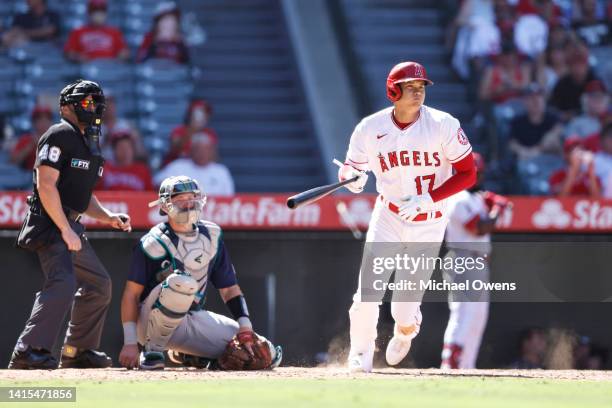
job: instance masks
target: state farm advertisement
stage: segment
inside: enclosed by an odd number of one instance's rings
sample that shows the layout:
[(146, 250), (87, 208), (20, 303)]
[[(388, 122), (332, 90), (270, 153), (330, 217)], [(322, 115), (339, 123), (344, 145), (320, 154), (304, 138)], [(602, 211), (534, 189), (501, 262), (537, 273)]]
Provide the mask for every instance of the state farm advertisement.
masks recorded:
[[(226, 229), (241, 230), (344, 230), (350, 227), (366, 230), (376, 198), (376, 195), (338, 195), (326, 197), (312, 204), (291, 211), (286, 205), (288, 194), (243, 194), (230, 197), (209, 197), (203, 211), (203, 218), (214, 222)], [(612, 200), (596, 200), (573, 198), (527, 197), (511, 196), (513, 206), (502, 214), (498, 221), (497, 228), (499, 232), (580, 232), (603, 233), (612, 232)], [(158, 197), (153, 192), (96, 192), (98, 198), (109, 210), (130, 213), (134, 229), (147, 229), (165, 219), (156, 208), (149, 208), (147, 204)], [(27, 211), (25, 192), (0, 192), (0, 229), (18, 229)], [(108, 227), (84, 215), (81, 222), (91, 229), (104, 229)]]

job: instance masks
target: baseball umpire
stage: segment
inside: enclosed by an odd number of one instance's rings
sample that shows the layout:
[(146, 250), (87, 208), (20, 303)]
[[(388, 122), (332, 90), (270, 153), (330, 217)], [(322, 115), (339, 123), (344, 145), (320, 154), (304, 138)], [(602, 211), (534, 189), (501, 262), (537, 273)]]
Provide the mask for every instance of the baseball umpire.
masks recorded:
[(37, 253), (45, 279), (41, 291), (37, 293), (31, 314), (18, 340), (8, 368), (21, 369), (53, 369), (58, 367), (57, 359), (51, 353), (67, 312), (72, 309), (60, 362), (61, 368), (103, 368), (111, 365), (111, 360), (105, 353), (95, 350), (99, 347), (104, 321), (111, 298), (111, 280), (84, 234), (84, 227), (79, 223), (82, 213), (120, 230), (130, 231), (130, 219), (127, 214), (113, 213), (102, 206), (92, 191), (103, 172), (104, 160), (101, 156), (99, 142), (101, 118), (105, 108), (105, 99), (102, 89), (97, 83), (85, 80), (79, 80), (66, 86), (61, 92), (59, 100), (61, 121), (48, 129), (38, 143), (33, 179), (33, 194), (28, 199), (30, 207), (22, 226), (17, 242), (17, 246)]
[[(251, 370), (273, 368), (280, 364), (282, 353), (280, 346), (275, 347), (266, 339), (254, 333), (245, 299), (238, 284), (235, 271), (223, 240), (221, 228), (212, 222), (200, 220), (200, 215), (206, 199), (195, 180), (185, 176), (168, 177), (160, 184), (159, 199), (149, 205), (160, 205), (160, 213), (168, 216), (168, 221), (155, 226), (143, 236), (134, 251), (130, 271), (121, 302), (121, 314), (124, 330), (124, 344), (119, 357), (121, 365), (127, 368), (161, 369), (165, 367), (164, 350), (173, 362), (197, 368), (219, 368), (229, 370)], [(210, 283), (214, 286), (232, 314), (234, 319), (204, 310), (205, 294)], [(138, 344), (144, 348), (141, 353)]]

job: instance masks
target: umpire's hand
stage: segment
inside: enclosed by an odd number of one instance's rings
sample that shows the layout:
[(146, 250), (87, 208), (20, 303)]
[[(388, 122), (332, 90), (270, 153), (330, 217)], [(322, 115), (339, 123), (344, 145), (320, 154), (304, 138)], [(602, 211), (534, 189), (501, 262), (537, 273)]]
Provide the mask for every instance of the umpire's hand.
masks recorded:
[(131, 232), (131, 228), (130, 219), (129, 215), (122, 213), (113, 213), (110, 218), (110, 224), (113, 228), (123, 230), (121, 231)]
[(69, 227), (68, 227), (61, 231), (62, 240), (63, 239), (67, 246), (69, 251), (80, 251), (82, 246), (80, 237)]

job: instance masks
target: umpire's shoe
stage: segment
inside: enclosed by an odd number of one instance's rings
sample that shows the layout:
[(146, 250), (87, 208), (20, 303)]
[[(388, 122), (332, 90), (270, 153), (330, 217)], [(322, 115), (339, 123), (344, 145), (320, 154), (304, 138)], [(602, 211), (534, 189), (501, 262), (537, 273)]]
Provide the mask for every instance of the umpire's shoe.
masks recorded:
[(29, 345), (24, 350), (14, 349), (8, 368), (11, 369), (58, 369), (58, 364), (57, 359), (51, 355), (49, 351), (43, 349), (39, 350), (32, 349)]
[(62, 352), (60, 368), (77, 368), (81, 369), (92, 368), (109, 368), (112, 364), (112, 359), (103, 352), (86, 349), (79, 349), (73, 346), (65, 345)]

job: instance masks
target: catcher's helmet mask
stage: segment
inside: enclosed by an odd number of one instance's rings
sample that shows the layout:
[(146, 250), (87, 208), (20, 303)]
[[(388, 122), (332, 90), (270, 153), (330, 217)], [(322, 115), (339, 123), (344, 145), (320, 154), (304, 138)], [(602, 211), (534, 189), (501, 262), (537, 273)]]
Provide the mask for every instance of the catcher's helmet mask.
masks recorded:
[[(160, 205), (159, 215), (166, 215), (178, 224), (194, 224), (199, 220), (201, 212), (206, 202), (206, 197), (202, 194), (197, 181), (187, 176), (173, 176), (165, 179), (161, 184), (158, 199), (149, 203), (149, 207)], [(180, 194), (184, 194), (189, 193), (195, 194), (195, 198), (190, 200), (183, 200), (180, 202), (173, 202), (172, 198)]]
[(424, 81), (426, 85), (433, 85), (433, 83), (427, 76), (425, 68), (420, 63), (408, 61), (409, 62), (403, 62), (396, 65), (392, 68), (388, 76), (386, 84), (387, 98), (393, 102), (397, 102), (402, 96), (401, 82), (406, 82), (419, 80)]
[[(73, 105), (77, 120), (82, 124), (88, 126), (95, 125), (99, 125), (102, 116), (106, 107), (106, 100), (102, 89), (98, 83), (82, 79), (78, 80), (68, 85), (61, 90), (59, 100), (60, 106)], [(87, 110), (82, 107), (80, 102), (91, 95), (95, 105), (95, 110), (91, 111)]]

